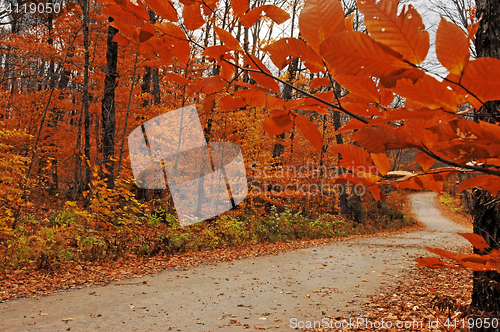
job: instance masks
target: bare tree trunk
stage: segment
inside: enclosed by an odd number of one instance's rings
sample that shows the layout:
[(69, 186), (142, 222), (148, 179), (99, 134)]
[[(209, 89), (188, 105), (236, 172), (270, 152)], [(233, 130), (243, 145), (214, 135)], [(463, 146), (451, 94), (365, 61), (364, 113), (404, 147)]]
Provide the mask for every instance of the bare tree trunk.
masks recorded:
[[(285, 139), (285, 133), (276, 136), (280, 141), (276, 143), (273, 148), (273, 158), (279, 158), (284, 152), (285, 148), (281, 141)], [(299, 59), (295, 58), (288, 66), (288, 76), (289, 74), (288, 81), (290, 82), (296, 77), (296, 73), (298, 69)], [(292, 99), (292, 89), (290, 85), (285, 85), (282, 92), (282, 98), (287, 101)], [(296, 6), (296, 2), (293, 8), (291, 27), (291, 37), (293, 37), (294, 27), (295, 29)], [(256, 37), (254, 33), (254, 44), (257, 37)], [(247, 39), (247, 32), (245, 29), (245, 35)]]
[(159, 80), (159, 70), (160, 69), (156, 68), (154, 69), (153, 70), (153, 75), (152, 79), (153, 89), (153, 104), (155, 105), (159, 105), (161, 102), (161, 96)]
[(90, 160), (90, 124), (89, 101), (89, 81), (90, 59), (89, 44), (90, 46), (89, 37), (89, 2), (81, 0), (80, 4), (83, 15), (83, 25), (84, 47), (85, 51), (84, 56), (84, 72), (83, 89), (82, 104), (84, 115), (84, 134), (85, 140), (84, 144), (85, 168), (85, 186), (89, 193), (83, 197), (85, 197), (84, 201), (86, 205), (89, 204), (91, 195), (91, 169), (89, 164)]
[(152, 72), (152, 68), (150, 67), (146, 67), (145, 70), (146, 72), (144, 76), (143, 75), (143, 80), (141, 85), (141, 89), (144, 95), (145, 93), (146, 97), (143, 102), (143, 107), (146, 107), (150, 105), (150, 102), (149, 97), (151, 92)]
[(102, 148), (103, 161), (105, 168), (104, 177), (108, 188), (114, 188), (114, 163), (113, 159), (115, 152), (115, 133), (116, 129), (115, 108), (115, 92), (117, 77), (118, 44), (112, 41), (118, 30), (110, 25), (108, 28), (106, 61), (107, 60), (106, 74), (104, 86), (104, 94), (102, 102), (102, 119), (103, 125)]
[[(486, 56), (500, 58), (500, 8), (497, 0), (476, 0), (477, 11), (476, 12), (478, 17), (483, 16), (476, 38), (475, 44), (478, 57), (482, 57)], [(474, 233), (478, 234), (484, 237), (488, 244), (495, 249), (499, 248), (500, 238), (500, 206), (489, 193), (481, 189), (475, 189), (473, 193), (473, 207), (472, 211), (474, 222)], [(484, 312), (488, 315), (500, 318), (500, 274), (496, 272), (474, 272), (474, 277), (472, 297), (472, 306), (479, 311)], [(500, 105), (500, 101), (487, 102), (479, 112), (481, 115), (486, 116), (483, 119), (490, 122), (498, 122), (498, 109)], [(473, 331), (486, 331), (487, 329), (482, 328), (474, 328)], [(500, 329), (488, 329), (490, 331), (497, 331)], [(480, 319), (486, 317), (482, 313)]]
[[(57, 159), (57, 150), (58, 148), (56, 144), (52, 143), (50, 145), (53, 152), (52, 155), (53, 160), (52, 161), (51, 173), (52, 181), (50, 182), (49, 193), (54, 196), (58, 187), (58, 177), (57, 168), (58, 164)], [(57, 78), (55, 74), (55, 62), (51, 58), (49, 68), (49, 85), (52, 90), (55, 86), (56, 80)], [(52, 29), (53, 31), (53, 17), (52, 13), (49, 13), (47, 18), (48, 20), (48, 31), (49, 35), (48, 42), (49, 45), (53, 46)], [(59, 115), (56, 108), (52, 108), (51, 113), (52, 121), (48, 125), (48, 127), (56, 128), (59, 120)], [(45, 164), (50, 163), (45, 159), (43, 162)], [(49, 0), (48, 3), (52, 3), (52, 0)], [(42, 160), (39, 162), (42, 163)]]
[[(152, 83), (153, 75), (153, 68), (149, 67), (144, 68), (146, 72), (143, 77), (143, 81), (141, 85), (142, 92), (147, 96), (145, 100), (143, 102), (143, 106), (146, 107), (150, 105), (151, 83)], [(156, 23), (156, 15), (154, 11), (148, 9), (148, 13), (150, 18), (151, 23)]]
[[(339, 185), (341, 189), (342, 187), (342, 191), (339, 196), (339, 205), (341, 214), (348, 214), (349, 212), (347, 201), (347, 187), (343, 185)], [(341, 123), (340, 112), (336, 111), (333, 111), (334, 130), (335, 128), (336, 132), (341, 127)], [(341, 90), (341, 86), (337, 83), (335, 83), (335, 87), (334, 91), (336, 96), (340, 99)], [(336, 144), (343, 144), (342, 134), (338, 133), (336, 136)], [(340, 153), (338, 156), (340, 164), (340, 157), (341, 159)], [(342, 167), (340, 170), (344, 171)]]

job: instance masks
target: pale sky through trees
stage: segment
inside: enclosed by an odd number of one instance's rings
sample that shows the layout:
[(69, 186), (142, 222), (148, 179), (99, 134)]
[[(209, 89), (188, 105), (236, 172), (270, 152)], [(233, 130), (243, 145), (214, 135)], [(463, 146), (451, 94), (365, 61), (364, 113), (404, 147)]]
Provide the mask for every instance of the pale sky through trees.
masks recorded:
[[(409, 3), (413, 5), (421, 15), (427, 30), (429, 31), (431, 40), (431, 45), (425, 65), (428, 69), (435, 71), (442, 75), (448, 74), (447, 72), (439, 63), (436, 58), (434, 46), (435, 36), (440, 20), (440, 14), (442, 14), (447, 20), (452, 21), (457, 24), (463, 29), (464, 29), (460, 15), (457, 10), (455, 3), (457, 3), (461, 6), (466, 7), (471, 7), (475, 4), (475, 0), (438, 0), (434, 1), (426, 0), (414, 0), (404, 1), (404, 0), (400, 2)], [(453, 16), (453, 20), (449, 18)]]

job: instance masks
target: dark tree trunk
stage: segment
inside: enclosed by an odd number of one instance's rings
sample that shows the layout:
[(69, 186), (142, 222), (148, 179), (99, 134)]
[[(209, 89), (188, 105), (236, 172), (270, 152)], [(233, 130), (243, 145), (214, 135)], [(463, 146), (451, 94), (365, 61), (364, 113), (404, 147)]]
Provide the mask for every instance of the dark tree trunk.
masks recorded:
[[(143, 102), (143, 106), (146, 107), (150, 105), (151, 87), (151, 85), (155, 71), (155, 69), (152, 68), (148, 66), (145, 69), (146, 73), (143, 77), (143, 81), (141, 85), (141, 89), (142, 91), (146, 96), (146, 97)], [(151, 23), (156, 23), (156, 15), (154, 11), (148, 9), (148, 13), (150, 18)], [(154, 96), (154, 101), (155, 105), (159, 103), (156, 102), (156, 96)], [(156, 76), (158, 74), (156, 70), (156, 72)]]
[(483, 16), (477, 33), (475, 42), (477, 57), (492, 57), (500, 59), (500, 8), (497, 0), (476, 0), (477, 10), (476, 8), (477, 18)]
[(153, 78), (152, 76), (153, 83), (153, 101), (154, 105), (159, 105), (161, 102), (160, 86), (159, 81), (159, 70), (160, 69), (156, 68), (154, 69), (153, 70)]
[(84, 66), (84, 73), (83, 90), (82, 103), (84, 115), (84, 134), (85, 140), (84, 144), (85, 168), (85, 186), (88, 193), (85, 197), (85, 204), (89, 204), (91, 195), (91, 169), (89, 164), (90, 160), (90, 123), (89, 100), (89, 86), (90, 54), (89, 49), (90, 45), (89, 36), (89, 3), (86, 1), (81, 1), (80, 6), (82, 7), (83, 17), (83, 27), (85, 55)]
[[(500, 229), (499, 225), (500, 217), (500, 205), (492, 201), (495, 199), (486, 191), (481, 189), (475, 189), (473, 193), (473, 205), (474, 233), (482, 236), (493, 249), (498, 249), (500, 240)], [(491, 313), (500, 313), (500, 273), (494, 272), (474, 272), (474, 283), (472, 297), (472, 303), (473, 307), (481, 311), (485, 311)]]
[[(347, 187), (339, 184), (340, 188), (342, 188), (339, 197), (339, 201), (340, 213), (345, 215), (349, 213), (347, 198)], [(340, 129), (341, 125), (341, 119), (339, 111), (333, 111), (334, 128), (336, 131)], [(341, 98), (341, 87), (339, 84), (335, 83), (334, 91), (337, 98)], [(338, 133), (336, 136), (336, 141), (337, 145), (343, 144), (342, 134)], [(341, 155), (338, 153), (339, 163), (340, 161)], [(342, 167), (341, 172), (346, 172)]]
[[(483, 57), (487, 56), (491, 57), (500, 58), (500, 8), (497, 0), (476, 0), (476, 4), (477, 8), (476, 12), (478, 17), (483, 16), (479, 28), (476, 38), (475, 44), (478, 57)], [(500, 206), (489, 193), (481, 189), (475, 189), (473, 195), (473, 209), (474, 233), (483, 236), (489, 245), (493, 248), (499, 248), (500, 238)], [(488, 316), (500, 317), (500, 274), (496, 272), (474, 272), (474, 277), (472, 299), (472, 306), (476, 309), (484, 313), (480, 313), (481, 318)], [(481, 120), (492, 122), (498, 122), (498, 111), (499, 101), (493, 101), (485, 104), (482, 109), (478, 112)], [(471, 331), (497, 331), (500, 329), (486, 329), (475, 328)]]
[(151, 82), (152, 80), (152, 69), (151, 67), (147, 67), (145, 68), (146, 72), (143, 77), (143, 81), (141, 85), (141, 89), (143, 93), (146, 97), (143, 102), (143, 106), (146, 107), (150, 105)]
[[(276, 136), (280, 140), (273, 146), (273, 158), (276, 159), (280, 157), (284, 153), (285, 149), (283, 142), (286, 136), (286, 132)], [(295, 58), (290, 64), (288, 68), (289, 79), (287, 80), (290, 82), (295, 78), (298, 67), (299, 59)], [(282, 92), (282, 98), (286, 101), (291, 100), (293, 96), (292, 95), (292, 89), (289, 85), (285, 85)], [(277, 165), (281, 164), (281, 162), (277, 161), (276, 164)]]
[(114, 163), (113, 159), (114, 155), (116, 122), (115, 117), (115, 92), (117, 77), (118, 44), (112, 41), (118, 30), (110, 25), (108, 28), (107, 43), (107, 51), (106, 56), (107, 64), (105, 81), (104, 86), (104, 94), (102, 102), (102, 119), (103, 125), (102, 148), (102, 152), (105, 169), (104, 176), (107, 185), (110, 189), (114, 187)]

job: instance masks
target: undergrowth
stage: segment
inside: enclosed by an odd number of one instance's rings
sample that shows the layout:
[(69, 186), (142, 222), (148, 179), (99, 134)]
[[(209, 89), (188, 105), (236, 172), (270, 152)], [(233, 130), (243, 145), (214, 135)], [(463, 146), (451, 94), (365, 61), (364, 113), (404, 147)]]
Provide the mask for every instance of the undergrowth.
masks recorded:
[[(200, 222), (186, 227), (181, 227), (176, 217), (168, 213), (161, 207), (142, 214), (138, 212), (138, 203), (134, 201), (134, 211), (125, 218), (125, 208), (116, 210), (120, 218), (112, 218), (113, 210), (100, 210), (99, 219), (71, 203), (58, 211), (53, 212), (43, 220), (38, 220), (32, 216), (26, 216), (21, 220), (11, 236), (2, 240), (0, 244), (1, 255), (0, 267), (2, 271), (26, 268), (54, 270), (67, 262), (89, 261), (96, 262), (112, 261), (130, 254), (149, 256), (161, 254), (166, 255), (191, 251), (206, 251), (223, 248), (272, 242), (290, 242), (300, 240), (341, 237), (357, 234), (367, 234), (385, 230), (395, 230), (416, 224), (415, 220), (402, 212), (405, 201), (404, 195), (393, 194), (384, 202), (368, 201), (352, 209), (354, 215), (347, 217), (325, 213), (313, 217), (302, 211), (293, 211), (289, 204), (281, 207), (272, 206), (266, 215), (253, 214), (242, 211), (231, 211), (213, 220)], [(105, 222), (102, 216), (109, 218), (109, 222)]]
[(444, 194), (440, 196), (440, 202), (447, 206), (452, 212), (460, 214), (464, 216), (468, 216), (470, 213), (461, 201), (460, 197), (454, 196), (451, 195), (447, 193), (442, 193)]

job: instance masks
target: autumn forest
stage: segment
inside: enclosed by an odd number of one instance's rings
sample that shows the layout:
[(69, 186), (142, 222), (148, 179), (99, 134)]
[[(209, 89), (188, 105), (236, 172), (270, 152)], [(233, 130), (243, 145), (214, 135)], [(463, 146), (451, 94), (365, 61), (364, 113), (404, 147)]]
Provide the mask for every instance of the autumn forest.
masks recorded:
[[(47, 286), (13, 287), (22, 274), (27, 278), (76, 270), (76, 266), (121, 264), (125, 261), (137, 261), (127, 268), (136, 274), (149, 258), (195, 255), (232, 248), (261, 248), (386, 232), (409, 231), (421, 227), (409, 208), (407, 194), (418, 191), (433, 191), (458, 203), (474, 223), (473, 233), (462, 233), (475, 250), (467, 253), (456, 253), (438, 248), (428, 248), (428, 256), (415, 259), (421, 269), (474, 270), (472, 308), (496, 316), (500, 311), (500, 209), (496, 198), (500, 188), (500, 128), (498, 124), (500, 88), (500, 41), (494, 27), (500, 28), (500, 17), (493, 0), (449, 1), (463, 19), (442, 12), (433, 32), (426, 28), (424, 15), (405, 1), (391, 0), (152, 0), (44, 1), (4, 0), (0, 14), (0, 269), (3, 300), (51, 291)], [(177, 192), (149, 185), (156, 174), (148, 167), (139, 175), (134, 169), (134, 150), (129, 137), (136, 127), (145, 134), (145, 122), (193, 105), (197, 111), (205, 141), (211, 146), (220, 142), (235, 143), (242, 151), (248, 188), (246, 198), (222, 214), (182, 226), (174, 202)], [(167, 133), (174, 131), (167, 123), (159, 129)]]

